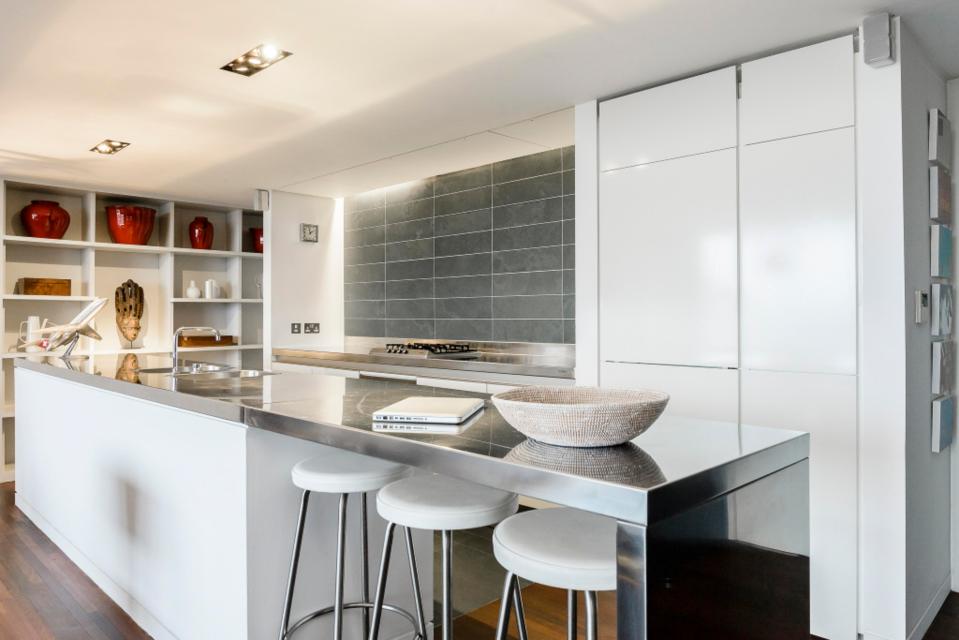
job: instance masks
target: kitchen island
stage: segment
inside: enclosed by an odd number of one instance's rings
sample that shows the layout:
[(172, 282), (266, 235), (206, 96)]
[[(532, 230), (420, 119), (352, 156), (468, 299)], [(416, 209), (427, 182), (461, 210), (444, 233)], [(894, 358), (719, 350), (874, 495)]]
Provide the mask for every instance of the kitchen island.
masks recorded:
[[(596, 540), (618, 548), (618, 638), (751, 637), (808, 638), (808, 435), (756, 426), (664, 417), (630, 445), (600, 449), (570, 449), (533, 443), (511, 428), (491, 405), (459, 435), (377, 430), (371, 422), (371, 412), (409, 395), (468, 395), (401, 382), (286, 373), (255, 377), (187, 376), (136, 373), (138, 369), (170, 365), (169, 358), (100, 357), (67, 366), (56, 358), (17, 361), (17, 505), (156, 638), (266, 638), (276, 633), (298, 492), (289, 484), (289, 468), (316, 447), (332, 446), (606, 515), (619, 521), (616, 540)], [(332, 540), (332, 502), (308, 524), (314, 555), (300, 562), (309, 578), (293, 608), (303, 612), (328, 602), (332, 582), (325, 543)], [(411, 603), (398, 580), (388, 596), (404, 607)], [(397, 620), (380, 637), (397, 637), (407, 631)], [(347, 593), (355, 593), (358, 577), (348, 576)], [(383, 523), (373, 517), (372, 541)], [(420, 535), (417, 545), (429, 545), (432, 539)]]

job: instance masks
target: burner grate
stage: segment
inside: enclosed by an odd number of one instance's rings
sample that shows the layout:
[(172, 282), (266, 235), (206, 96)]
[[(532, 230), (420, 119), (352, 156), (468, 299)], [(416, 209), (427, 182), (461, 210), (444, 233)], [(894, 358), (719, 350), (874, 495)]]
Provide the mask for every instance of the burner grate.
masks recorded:
[(389, 343), (383, 348), (376, 348), (370, 351), (374, 355), (391, 355), (424, 358), (474, 358), (479, 356), (479, 352), (471, 348), (470, 344), (456, 343), (429, 343), (412, 341), (404, 343)]

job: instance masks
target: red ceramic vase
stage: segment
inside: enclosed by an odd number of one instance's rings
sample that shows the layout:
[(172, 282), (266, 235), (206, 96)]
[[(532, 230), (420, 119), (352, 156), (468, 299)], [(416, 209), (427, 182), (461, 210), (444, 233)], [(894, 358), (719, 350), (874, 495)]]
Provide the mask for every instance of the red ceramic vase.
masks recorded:
[(106, 211), (109, 234), (114, 243), (125, 244), (144, 245), (148, 242), (153, 230), (156, 212), (153, 208), (129, 205), (112, 205), (106, 207)]
[(211, 249), (213, 244), (214, 232), (213, 224), (205, 217), (201, 216), (197, 216), (189, 225), (189, 235), (191, 246), (195, 249)]
[(21, 210), (21, 219), (24, 227), (29, 236), (38, 238), (61, 239), (64, 235), (70, 223), (70, 214), (56, 202), (39, 200), (35, 200)]
[(264, 253), (264, 241), (263, 228), (250, 228), (253, 247), (253, 251), (257, 253)]

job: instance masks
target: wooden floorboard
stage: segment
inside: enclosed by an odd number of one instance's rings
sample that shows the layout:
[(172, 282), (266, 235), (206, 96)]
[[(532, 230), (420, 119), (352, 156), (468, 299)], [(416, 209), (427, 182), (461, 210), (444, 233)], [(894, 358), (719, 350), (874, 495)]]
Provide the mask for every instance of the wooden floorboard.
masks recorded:
[[(150, 638), (14, 506), (14, 484), (0, 484), (0, 639), (33, 640), (140, 640)], [(563, 640), (566, 636), (566, 592), (539, 585), (532, 585), (523, 590), (528, 630), (532, 640)], [(454, 620), (454, 637), (458, 640), (490, 640), (494, 636), (499, 604), (495, 602)], [(959, 640), (959, 594), (951, 593), (924, 640)], [(601, 640), (613, 640), (615, 636), (616, 605), (614, 592), (599, 594), (599, 636)], [(580, 597), (579, 616), (580, 638), (585, 637), (585, 618), (583, 604)], [(509, 637), (517, 638), (514, 621)]]
[(955, 640), (959, 639), (959, 593), (951, 592), (947, 599), (926, 635), (924, 636), (924, 640)]
[[(539, 585), (532, 585), (523, 589), (523, 601), (529, 639), (534, 640), (546, 639), (566, 640), (566, 591)], [(490, 640), (495, 637), (500, 603), (496, 602), (453, 620), (454, 638), (458, 640)], [(616, 611), (615, 592), (602, 592), (598, 597), (599, 636), (600, 640), (616, 640)], [(585, 638), (585, 612), (583, 599), (580, 593), (578, 607), (578, 627), (580, 637)], [(518, 639), (514, 614), (511, 619), (509, 638)]]
[[(565, 591), (533, 584), (523, 590), (529, 636), (533, 640), (566, 640)], [(489, 640), (495, 636), (499, 603), (491, 604), (454, 620), (454, 639), (459, 640)], [(950, 594), (924, 640), (959, 640), (959, 592)], [(616, 601), (613, 592), (599, 594), (599, 639), (604, 640), (615, 640)], [(585, 638), (583, 601), (579, 599), (579, 638)], [(515, 624), (515, 617), (511, 617), (510, 640), (518, 639)], [(775, 632), (768, 637), (775, 638)], [(820, 640), (814, 636), (810, 636), (814, 640)]]
[(14, 483), (0, 484), (0, 637), (21, 640), (138, 640), (150, 638), (36, 527), (14, 505)]

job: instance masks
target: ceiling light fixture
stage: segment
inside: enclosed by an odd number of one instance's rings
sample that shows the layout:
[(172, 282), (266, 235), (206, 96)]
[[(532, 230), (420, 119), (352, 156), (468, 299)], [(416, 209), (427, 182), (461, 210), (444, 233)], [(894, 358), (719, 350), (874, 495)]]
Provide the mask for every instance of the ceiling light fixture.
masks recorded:
[(292, 55), (291, 52), (281, 50), (271, 44), (261, 44), (221, 67), (223, 70), (249, 77)]
[(89, 149), (93, 152), (106, 155), (112, 155), (122, 150), (130, 145), (131, 143), (108, 139), (106, 139)]

